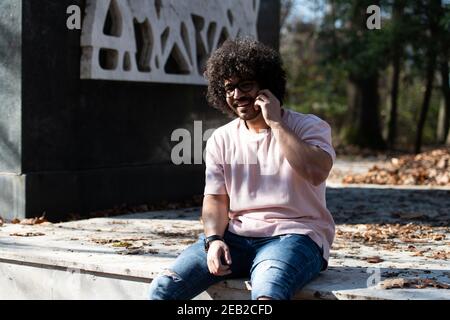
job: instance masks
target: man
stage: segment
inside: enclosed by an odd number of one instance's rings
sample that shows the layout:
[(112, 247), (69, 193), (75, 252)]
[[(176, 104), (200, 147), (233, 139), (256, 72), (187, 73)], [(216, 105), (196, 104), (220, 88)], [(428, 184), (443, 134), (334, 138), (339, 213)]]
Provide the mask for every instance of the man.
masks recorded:
[(176, 260), (173, 266), (164, 272), (151, 283), (150, 299), (191, 299), (215, 283), (226, 279), (251, 277), (252, 299), (291, 299), (296, 292), (326, 268), (330, 247), (334, 238), (334, 221), (326, 207), (325, 196), (325, 182), (336, 156), (331, 143), (331, 130), (328, 124), (315, 116), (302, 114), (282, 108), (286, 79), (279, 53), (252, 39), (239, 39), (234, 41), (228, 40), (209, 58), (205, 74), (209, 82), (207, 97), (211, 105), (238, 118), (216, 130), (207, 143), (205, 156), (206, 166), (206, 180), (202, 213), (204, 232), (199, 241), (185, 250)]

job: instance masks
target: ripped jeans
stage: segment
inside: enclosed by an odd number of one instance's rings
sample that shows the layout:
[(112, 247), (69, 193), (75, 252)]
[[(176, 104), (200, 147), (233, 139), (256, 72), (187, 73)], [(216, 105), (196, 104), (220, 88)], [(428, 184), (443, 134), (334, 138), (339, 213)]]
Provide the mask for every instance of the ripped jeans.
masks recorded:
[(226, 231), (224, 237), (225, 241), (229, 247), (232, 259), (231, 274), (224, 276), (216, 276), (211, 274), (208, 269), (206, 256), (203, 243), (204, 235), (200, 236), (198, 241), (182, 252), (171, 267), (153, 280), (150, 286), (149, 299), (154, 300), (189, 300), (206, 290), (210, 286), (221, 281), (234, 278), (251, 278), (251, 295), (253, 300), (264, 297), (280, 300), (290, 300), (297, 291), (317, 276), (326, 262), (322, 257), (323, 251), (311, 238), (305, 235), (295, 234), (259, 238), (245, 237)]

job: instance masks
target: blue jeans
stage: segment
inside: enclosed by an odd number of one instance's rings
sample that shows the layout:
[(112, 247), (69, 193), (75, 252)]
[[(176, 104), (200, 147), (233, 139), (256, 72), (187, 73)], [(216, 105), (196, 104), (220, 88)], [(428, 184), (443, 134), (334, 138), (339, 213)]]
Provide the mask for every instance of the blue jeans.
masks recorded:
[(317, 276), (321, 270), (324, 262), (321, 248), (306, 235), (292, 234), (270, 237), (253, 238), (240, 236), (226, 230), (224, 237), (226, 243), (229, 247), (232, 259), (231, 274), (224, 276), (215, 276), (209, 272), (207, 264), (207, 256), (205, 252), (203, 243), (204, 235), (200, 236), (198, 241), (180, 254), (170, 269), (164, 272), (153, 280), (150, 286), (149, 299), (154, 300), (187, 300), (193, 298), (207, 289), (212, 285), (221, 281), (234, 278), (251, 278), (252, 299), (256, 300), (260, 297), (267, 297), (280, 300), (290, 300), (298, 290)]

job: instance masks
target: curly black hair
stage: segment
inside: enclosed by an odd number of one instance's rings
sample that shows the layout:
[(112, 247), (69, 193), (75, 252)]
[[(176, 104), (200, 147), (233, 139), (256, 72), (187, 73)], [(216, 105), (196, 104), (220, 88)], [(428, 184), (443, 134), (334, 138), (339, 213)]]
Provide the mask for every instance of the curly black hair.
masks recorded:
[(275, 95), (282, 105), (286, 90), (286, 75), (281, 58), (278, 52), (271, 48), (251, 38), (246, 37), (233, 40), (226, 40), (221, 47), (216, 50), (207, 61), (205, 76), (208, 81), (207, 100), (210, 105), (232, 117), (236, 116), (232, 109), (227, 105), (225, 92), (224, 81), (233, 77), (236, 77), (242, 80), (253, 80), (257, 82), (261, 89), (268, 89)]

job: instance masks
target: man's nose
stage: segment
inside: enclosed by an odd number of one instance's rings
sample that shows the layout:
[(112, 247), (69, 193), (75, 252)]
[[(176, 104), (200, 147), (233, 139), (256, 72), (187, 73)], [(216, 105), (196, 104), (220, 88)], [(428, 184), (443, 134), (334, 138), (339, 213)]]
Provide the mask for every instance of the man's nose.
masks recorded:
[(243, 96), (243, 94), (241, 90), (237, 87), (234, 90), (233, 94), (233, 98), (236, 99), (238, 99)]

